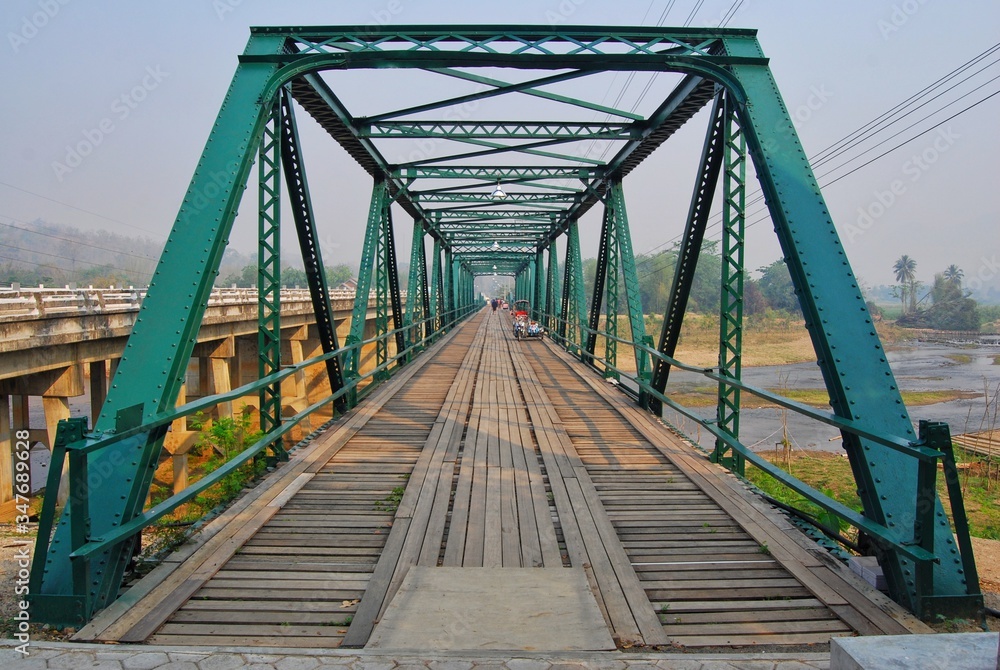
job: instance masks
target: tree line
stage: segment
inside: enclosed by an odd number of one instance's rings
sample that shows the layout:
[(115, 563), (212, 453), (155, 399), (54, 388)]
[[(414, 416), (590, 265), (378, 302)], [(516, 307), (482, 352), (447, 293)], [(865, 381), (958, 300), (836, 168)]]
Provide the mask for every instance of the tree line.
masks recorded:
[[(256, 288), (258, 284), (258, 265), (254, 263), (243, 266), (239, 271), (235, 271), (223, 277), (221, 274), (216, 286), (223, 287)], [(325, 272), (327, 285), (330, 290), (354, 277), (354, 270), (348, 264), (340, 264), (333, 266), (325, 266)], [(308, 280), (304, 270), (289, 266), (281, 269), (280, 276), (281, 286), (285, 288), (308, 288)]]
[(923, 283), (916, 279), (917, 260), (905, 254), (896, 260), (892, 268), (897, 282), (892, 292), (901, 302), (902, 314), (896, 322), (899, 326), (943, 330), (970, 331), (978, 330), (981, 324), (981, 316), (978, 304), (971, 296), (971, 292), (963, 287), (964, 272), (956, 264), (951, 264), (943, 271), (935, 274), (932, 286), (925, 292)]
[[(762, 314), (772, 310), (797, 315), (801, 313), (787, 267), (781, 258), (768, 265), (758, 268), (755, 273), (748, 272), (744, 281), (744, 314), (748, 316)], [(653, 254), (636, 256), (636, 266), (642, 307), (647, 314), (664, 314), (667, 308), (680, 250), (676, 247)], [(719, 312), (721, 301), (720, 279), (723, 267), (718, 241), (706, 241), (701, 250), (691, 286), (687, 308), (691, 312), (710, 314)], [(585, 291), (588, 298), (592, 295), (598, 260), (591, 258), (583, 262)], [(626, 306), (623, 287), (619, 296), (619, 313), (624, 313)]]

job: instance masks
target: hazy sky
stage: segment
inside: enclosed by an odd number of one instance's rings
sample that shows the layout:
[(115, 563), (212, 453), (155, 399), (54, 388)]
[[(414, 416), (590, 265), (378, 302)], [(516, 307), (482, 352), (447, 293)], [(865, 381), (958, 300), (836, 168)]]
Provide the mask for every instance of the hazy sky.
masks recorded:
[[(102, 229), (165, 240), (252, 25), (355, 25), (429, 23), (656, 24), (670, 6), (662, 25), (682, 25), (694, 14), (691, 25), (716, 25), (734, 4), (731, 0), (516, 0), (484, 2), (429, 0), (318, 1), (212, 0), (132, 1), (114, 0), (4, 0), (0, 8), (0, 72), (5, 88), (0, 115), (0, 223), (22, 225), (37, 218), (90, 230)], [(927, 103), (863, 145), (847, 149), (815, 169), (856, 272), (870, 285), (892, 283), (891, 262), (904, 252), (915, 258), (923, 282), (953, 262), (987, 286), (1000, 287), (998, 176), (1000, 94), (949, 120), (951, 116), (1000, 89), (1000, 50), (926, 98)], [(784, 1), (744, 0), (729, 26), (755, 28), (808, 154), (814, 156), (1000, 42), (1000, 3), (995, 0)], [(675, 240), (683, 226), (705, 124), (704, 111), (624, 182), (636, 253), (643, 253)], [(358, 262), (371, 179), (302, 113), (305, 158), (327, 263)], [(331, 83), (352, 109), (391, 109), (402, 94), (395, 80), (349, 72)], [(759, 267), (780, 256), (769, 223), (751, 228), (748, 267)], [(236, 222), (231, 243), (244, 252), (255, 251), (256, 217), (244, 214)], [(595, 211), (582, 231), (585, 255), (595, 255), (600, 222)], [(613, 103), (627, 78), (607, 76), (607, 91), (589, 94)], [(408, 256), (410, 223), (396, 217), (400, 260)], [(621, 98), (625, 109), (639, 97), (647, 78), (640, 74)], [(943, 120), (944, 124), (831, 184), (834, 180)], [(656, 84), (639, 109), (640, 113), (659, 104), (668, 89)], [(294, 235), (284, 245), (290, 261), (295, 259)], [(758, 203), (749, 207), (751, 223), (760, 218)], [(420, 82), (437, 94), (435, 79)], [(70, 155), (81, 145), (88, 155)]]

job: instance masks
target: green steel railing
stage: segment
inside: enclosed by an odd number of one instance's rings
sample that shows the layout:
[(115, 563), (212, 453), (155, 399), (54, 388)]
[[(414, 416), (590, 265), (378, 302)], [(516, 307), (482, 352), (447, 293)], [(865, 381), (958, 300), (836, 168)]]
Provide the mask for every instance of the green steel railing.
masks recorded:
[[(956, 559), (934, 545), (934, 533), (924, 531), (934, 527), (938, 462), (943, 469), (962, 566), (972, 594), (979, 594), (978, 579), (954, 453), (947, 423), (919, 421), (919, 439), (912, 441), (898, 436), (875, 433), (860, 426), (852, 420), (826, 412), (718, 373), (716, 369), (689, 365), (663, 354), (650, 345), (611, 335), (603, 331), (595, 331), (585, 324), (577, 324), (583, 332), (614, 339), (620, 344), (633, 347), (682, 370), (699, 374), (717, 383), (746, 392), (796, 413), (889, 448), (917, 461), (917, 491), (911, 538), (901, 540), (900, 532), (864, 516), (805, 483), (763, 458), (735, 437), (719, 427), (715, 418), (707, 419), (652, 388), (646, 374), (634, 374), (613, 365), (597, 354), (586, 351), (586, 347), (560, 336), (556, 327), (549, 331), (550, 338), (596, 369), (596, 363), (635, 383), (635, 390), (623, 385), (618, 387), (636, 398), (645, 395), (655, 399), (696, 423), (766, 474), (825, 511), (838, 517), (866, 534), (880, 548), (891, 548), (913, 561), (916, 567), (916, 580), (922, 593), (933, 593), (932, 564)], [(558, 316), (548, 315), (555, 324), (563, 322)]]

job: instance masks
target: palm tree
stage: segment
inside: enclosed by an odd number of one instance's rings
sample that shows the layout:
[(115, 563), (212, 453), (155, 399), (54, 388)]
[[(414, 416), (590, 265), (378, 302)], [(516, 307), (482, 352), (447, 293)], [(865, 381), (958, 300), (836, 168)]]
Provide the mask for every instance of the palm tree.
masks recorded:
[(916, 261), (908, 256), (904, 254), (894, 264), (893, 269), (896, 279), (902, 286), (902, 300), (904, 308), (904, 313), (906, 310), (906, 298), (908, 293), (910, 300), (910, 311), (915, 311), (915, 275)]
[(964, 273), (956, 264), (950, 264), (943, 274), (944, 279), (950, 283), (956, 284), (960, 285), (962, 280), (964, 277)]

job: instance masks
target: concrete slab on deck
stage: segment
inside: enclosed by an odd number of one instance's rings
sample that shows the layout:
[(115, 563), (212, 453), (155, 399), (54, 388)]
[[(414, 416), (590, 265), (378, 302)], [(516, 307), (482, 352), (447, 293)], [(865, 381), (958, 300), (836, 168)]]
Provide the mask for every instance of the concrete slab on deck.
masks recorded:
[(832, 638), (831, 644), (830, 670), (994, 670), (1000, 666), (998, 653), (999, 633), (970, 633)]
[(582, 569), (564, 568), (478, 568), (424, 567), (414, 566), (408, 573), (373, 632), (365, 649), (419, 651), (481, 650), (530, 651), (587, 651), (614, 650), (615, 646)]

